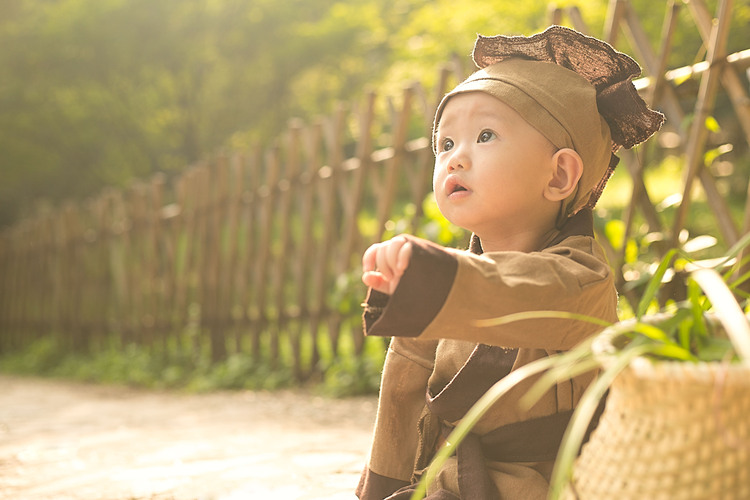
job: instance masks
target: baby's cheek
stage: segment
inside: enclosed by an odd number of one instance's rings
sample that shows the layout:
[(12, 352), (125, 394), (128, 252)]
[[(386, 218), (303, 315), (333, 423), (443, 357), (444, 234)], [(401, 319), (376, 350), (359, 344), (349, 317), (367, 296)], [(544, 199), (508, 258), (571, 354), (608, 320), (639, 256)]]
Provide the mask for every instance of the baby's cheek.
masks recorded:
[(437, 191), (437, 187), (439, 184), (440, 173), (440, 169), (438, 164), (436, 161), (435, 166), (433, 172), (432, 187), (433, 191)]

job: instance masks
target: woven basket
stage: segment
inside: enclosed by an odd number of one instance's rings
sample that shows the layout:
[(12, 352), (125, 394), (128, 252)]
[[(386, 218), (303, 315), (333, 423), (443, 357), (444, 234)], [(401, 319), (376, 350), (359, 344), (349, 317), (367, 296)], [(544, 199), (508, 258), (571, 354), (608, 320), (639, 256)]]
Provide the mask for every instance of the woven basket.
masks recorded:
[[(655, 361), (644, 358), (638, 358), (616, 377), (611, 387), (605, 410), (596, 429), (575, 463), (572, 481), (563, 497), (600, 500), (609, 499), (627, 500), (660, 499), (750, 499), (750, 366), (746, 363), (693, 363), (674, 361)], [(605, 332), (597, 341), (594, 349), (606, 365), (608, 355), (622, 339)]]

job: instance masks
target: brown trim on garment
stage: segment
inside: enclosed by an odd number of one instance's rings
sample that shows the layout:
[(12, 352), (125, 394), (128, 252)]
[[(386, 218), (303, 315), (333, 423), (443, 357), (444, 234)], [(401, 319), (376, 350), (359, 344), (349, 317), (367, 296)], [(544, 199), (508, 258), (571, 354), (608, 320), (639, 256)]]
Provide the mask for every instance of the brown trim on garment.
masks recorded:
[(555, 460), (563, 435), (574, 410), (569, 410), (546, 416), (509, 424), (502, 426), (479, 437), (479, 441), (485, 457), (490, 461), (505, 462), (542, 462)]
[(432, 388), (428, 388), (427, 403), (431, 411), (443, 420), (451, 422), (461, 419), (478, 399), (498, 381), (509, 374), (517, 357), (518, 350), (478, 344), (473, 351), (464, 365), (447, 385), (439, 389), (436, 395), (431, 394)]
[(410, 484), (409, 482), (404, 481), (380, 475), (372, 471), (366, 466), (360, 477), (360, 480), (355, 492), (358, 498), (362, 500), (381, 500), (388, 497), (398, 490)]
[(490, 500), (499, 499), (500, 495), (493, 481), (485, 464), (484, 451), (476, 434), (468, 434), (459, 445), (456, 452), (457, 464), (457, 477), (460, 496), (463, 499)]
[(582, 209), (573, 216), (570, 217), (568, 221), (546, 246), (548, 247), (556, 245), (560, 243), (568, 237), (577, 236), (583, 236), (594, 237), (593, 213), (591, 209)]

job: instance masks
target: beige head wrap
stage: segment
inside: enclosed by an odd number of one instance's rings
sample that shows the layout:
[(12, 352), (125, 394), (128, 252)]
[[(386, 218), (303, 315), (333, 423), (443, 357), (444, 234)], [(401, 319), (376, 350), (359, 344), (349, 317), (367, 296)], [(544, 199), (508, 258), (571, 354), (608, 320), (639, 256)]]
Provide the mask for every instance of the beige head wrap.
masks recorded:
[(582, 157), (584, 169), (576, 191), (564, 201), (558, 225), (584, 207), (593, 207), (618, 161), (613, 153), (621, 146), (629, 148), (647, 139), (660, 127), (664, 119), (663, 115), (648, 108), (632, 84), (632, 78), (640, 74), (640, 68), (635, 61), (601, 41), (560, 26), (554, 26), (532, 37), (478, 37), (473, 53), (474, 62), (480, 69), (445, 96), (437, 109), (433, 130), (434, 135), (446, 103), (451, 97), (460, 93), (480, 91), (490, 94), (511, 107), (556, 147), (574, 149)]

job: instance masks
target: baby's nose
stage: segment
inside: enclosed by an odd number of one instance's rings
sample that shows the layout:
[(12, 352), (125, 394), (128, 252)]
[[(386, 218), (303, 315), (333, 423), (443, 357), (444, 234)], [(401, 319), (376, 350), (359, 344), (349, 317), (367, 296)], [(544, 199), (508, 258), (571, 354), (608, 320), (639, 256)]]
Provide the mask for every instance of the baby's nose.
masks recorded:
[(454, 154), (450, 158), (448, 162), (448, 171), (452, 172), (456, 170), (463, 170), (468, 168), (470, 164), (469, 158), (463, 151), (456, 150)]

